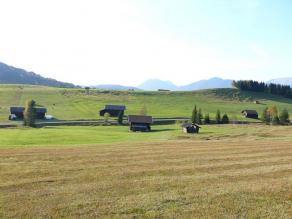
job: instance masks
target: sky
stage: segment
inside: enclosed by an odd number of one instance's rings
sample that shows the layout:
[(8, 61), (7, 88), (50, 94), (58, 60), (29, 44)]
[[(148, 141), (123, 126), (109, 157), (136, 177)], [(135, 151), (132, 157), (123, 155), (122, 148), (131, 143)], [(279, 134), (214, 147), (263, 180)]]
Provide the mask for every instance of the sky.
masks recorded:
[(220, 77), (230, 79), (251, 79), (263, 81), (275, 78), (292, 76), (292, 12), (292, 0), (131, 0), (0, 0), (0, 61), (13, 66), (22, 68), (52, 78), (81, 85), (118, 84), (136, 86), (148, 79), (158, 78), (164, 80), (169, 80), (178, 85), (182, 85), (213, 77)]

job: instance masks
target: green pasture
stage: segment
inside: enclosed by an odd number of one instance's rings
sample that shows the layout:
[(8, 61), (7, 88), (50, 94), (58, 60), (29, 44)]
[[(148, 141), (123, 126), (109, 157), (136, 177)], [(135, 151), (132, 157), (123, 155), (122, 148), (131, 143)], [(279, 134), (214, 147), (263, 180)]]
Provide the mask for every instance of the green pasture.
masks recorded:
[[(88, 95), (84, 89), (68, 89), (21, 85), (0, 85), (0, 122), (8, 123), (9, 110), (10, 106), (24, 106), (26, 101), (32, 99), (36, 101), (39, 106), (45, 106), (48, 110), (48, 114), (53, 116), (60, 120), (86, 120), (99, 119), (98, 111), (103, 108), (105, 104), (123, 104), (127, 106), (126, 114), (138, 114), (145, 104), (148, 114), (157, 117), (167, 118), (172, 117), (189, 117), (195, 104), (203, 109), (203, 112), (207, 112), (214, 116), (217, 109), (220, 109), (222, 113), (228, 113), (231, 119), (241, 119), (240, 112), (244, 109), (255, 109), (260, 113), (266, 106), (275, 105), (281, 109), (286, 108), (292, 112), (292, 100), (262, 93), (248, 92), (243, 92), (236, 89), (217, 89), (188, 92), (155, 92), (133, 91), (105, 91), (91, 90)], [(254, 104), (255, 99), (261, 102), (259, 104)]]

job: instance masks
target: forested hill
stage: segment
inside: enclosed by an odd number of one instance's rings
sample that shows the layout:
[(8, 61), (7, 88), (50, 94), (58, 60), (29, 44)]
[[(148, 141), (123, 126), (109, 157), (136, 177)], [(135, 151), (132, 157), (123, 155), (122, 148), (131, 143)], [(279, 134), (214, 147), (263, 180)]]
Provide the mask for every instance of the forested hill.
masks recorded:
[(28, 72), (22, 69), (13, 67), (8, 65), (1, 62), (0, 63), (0, 84), (22, 84), (39, 85), (55, 87), (73, 88), (76, 85), (69, 83), (61, 82), (54, 79), (46, 78), (43, 77), (33, 72)]

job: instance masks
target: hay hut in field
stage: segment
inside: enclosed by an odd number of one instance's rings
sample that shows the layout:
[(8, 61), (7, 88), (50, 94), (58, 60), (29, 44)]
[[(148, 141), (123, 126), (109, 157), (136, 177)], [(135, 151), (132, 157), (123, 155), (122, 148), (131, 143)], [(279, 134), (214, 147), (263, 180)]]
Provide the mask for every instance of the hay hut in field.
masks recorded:
[(244, 116), (246, 118), (258, 119), (258, 114), (256, 110), (244, 110), (241, 112), (242, 116)]
[[(24, 114), (25, 108), (23, 107), (10, 107), (10, 114), (9, 119), (22, 119), (24, 118)], [(45, 108), (35, 108), (35, 111), (36, 119), (45, 119), (45, 116), (47, 112), (47, 109)]]
[(10, 114), (9, 119), (11, 119), (15, 117), (11, 115), (15, 115), (17, 119), (23, 119), (24, 115), (24, 112), (25, 108), (23, 107), (10, 107)]
[(126, 111), (126, 106), (122, 105), (106, 105), (104, 109), (100, 110), (100, 116), (104, 116), (106, 112), (107, 113), (111, 116), (109, 117), (117, 117), (121, 114), (119, 113), (124, 113), (125, 109)]
[(199, 125), (191, 123), (184, 123), (183, 125), (182, 123), (182, 128), (184, 133), (190, 133), (192, 134), (199, 133), (199, 129), (201, 128)]
[(130, 131), (137, 132), (135, 131), (147, 132), (151, 131), (151, 125), (153, 121), (152, 117), (151, 116), (133, 115), (129, 115), (128, 117), (128, 121), (130, 126), (129, 127)]

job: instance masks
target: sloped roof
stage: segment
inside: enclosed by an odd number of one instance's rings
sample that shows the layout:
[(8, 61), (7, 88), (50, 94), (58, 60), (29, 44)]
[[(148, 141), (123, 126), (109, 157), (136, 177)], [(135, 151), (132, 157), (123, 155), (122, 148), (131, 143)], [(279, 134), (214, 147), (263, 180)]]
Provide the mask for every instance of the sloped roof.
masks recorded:
[(181, 125), (183, 128), (192, 127), (193, 126), (201, 128), (199, 125), (190, 123), (184, 123)]
[(36, 113), (46, 113), (47, 111), (47, 109), (45, 108), (34, 108), (36, 109)]
[(153, 122), (152, 117), (153, 116), (149, 116), (135, 115), (129, 115), (128, 117), (128, 121), (131, 123), (142, 123), (151, 124)]
[(255, 110), (244, 110), (240, 113), (244, 113), (244, 112), (249, 115), (258, 115), (257, 111)]
[(23, 107), (10, 107), (10, 111), (12, 114), (15, 113), (20, 113), (24, 112), (25, 108)]
[(126, 108), (126, 106), (122, 105), (106, 105), (105, 108), (107, 110), (117, 110), (124, 111)]
[[(24, 107), (10, 107), (10, 111), (12, 114), (15, 113), (22, 113), (26, 110), (25, 109)], [(45, 108), (35, 108), (37, 114), (38, 113), (46, 113), (47, 111), (47, 109)]]

